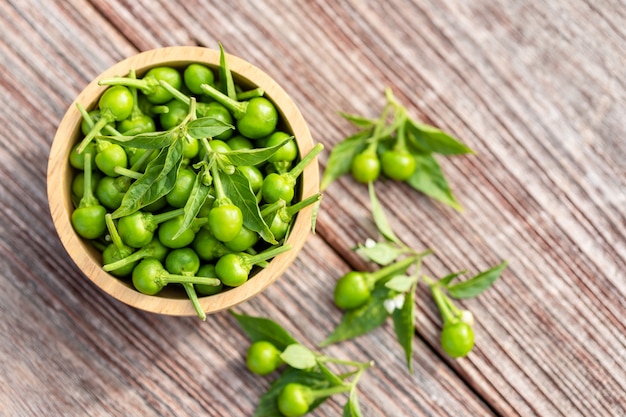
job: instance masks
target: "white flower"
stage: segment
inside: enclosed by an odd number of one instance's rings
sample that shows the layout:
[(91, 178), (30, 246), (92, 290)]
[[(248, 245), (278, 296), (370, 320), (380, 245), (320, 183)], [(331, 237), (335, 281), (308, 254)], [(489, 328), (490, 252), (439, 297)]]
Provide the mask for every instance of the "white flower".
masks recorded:
[(370, 238), (367, 238), (365, 242), (364, 241), (364, 246), (367, 248), (371, 248), (376, 246), (377, 242), (374, 240)]
[(472, 326), (474, 325), (474, 317), (471, 311), (465, 310), (464, 309), (461, 313), (460, 317), (460, 321), (469, 325)]
[(397, 309), (401, 309), (404, 304), (405, 297), (404, 293), (401, 293), (390, 299), (386, 299), (383, 303), (384, 307), (387, 311), (390, 315), (391, 314)]

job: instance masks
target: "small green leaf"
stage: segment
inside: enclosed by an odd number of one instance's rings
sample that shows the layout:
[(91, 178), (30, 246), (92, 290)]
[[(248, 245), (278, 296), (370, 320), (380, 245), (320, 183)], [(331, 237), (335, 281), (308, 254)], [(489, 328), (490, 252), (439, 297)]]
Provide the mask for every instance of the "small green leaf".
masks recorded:
[(368, 131), (361, 131), (347, 138), (343, 141), (334, 146), (329, 156), (319, 189), (324, 190), (333, 182), (342, 175), (347, 174), (350, 170), (353, 158), (367, 146), (367, 140), (370, 134)]
[[(332, 386), (324, 373), (317, 371), (308, 371), (291, 368), (287, 368), (272, 384), (268, 390), (261, 396), (253, 417), (284, 417), (278, 409), (277, 402), (278, 396), (284, 387), (289, 383), (299, 383), (310, 387), (314, 389), (323, 389)], [(313, 402), (310, 407), (309, 411), (313, 410), (325, 401), (329, 397), (324, 397)]]
[(225, 195), (237, 206), (241, 209), (243, 217), (243, 222), (244, 226), (253, 231), (259, 233), (262, 239), (271, 244), (277, 244), (277, 243), (268, 225), (262, 217), (255, 195), (251, 189), (248, 179), (240, 171), (236, 170), (231, 174), (224, 174), (220, 176)]
[(461, 275), (465, 274), (468, 272), (465, 270), (461, 271), (460, 271), (449, 274), (445, 276), (438, 280), (438, 282), (442, 285), (446, 287), (456, 278)]
[(413, 145), (426, 152), (432, 152), (444, 155), (457, 155), (475, 153), (471, 149), (450, 135), (430, 125), (424, 124), (408, 119), (406, 123), (406, 127), (409, 134), (409, 139), (413, 141)]
[(436, 159), (430, 154), (425, 154), (413, 153), (416, 163), (416, 169), (413, 175), (406, 182), (415, 189), (459, 211), (462, 211), (462, 207), (457, 201), (453, 194), (445, 177)]
[(350, 122), (357, 127), (362, 128), (368, 128), (372, 126), (376, 123), (376, 120), (353, 114), (343, 112), (339, 112), (340, 116)]
[(277, 152), (280, 148), (293, 139), (293, 136), (286, 139), (280, 143), (271, 147), (263, 148), (245, 149), (228, 151), (222, 154), (226, 156), (230, 162), (232, 164), (236, 166), (253, 166), (258, 165), (264, 162)]
[(316, 355), (311, 350), (300, 344), (291, 344), (284, 350), (280, 356), (285, 363), (294, 368), (304, 370), (313, 368), (317, 363)]
[(220, 77), (219, 79), (220, 83), (221, 91), (233, 100), (237, 100), (237, 93), (235, 87), (233, 78), (227, 62), (226, 55), (223, 45), (219, 41), (220, 57), (220, 64), (219, 71)]
[(376, 195), (374, 185), (370, 182), (368, 185), (371, 204), (371, 211), (376, 225), (378, 230), (385, 239), (392, 242), (400, 243), (400, 241), (391, 228), (388, 221), (383, 209)]
[(221, 134), (229, 130), (233, 130), (234, 126), (212, 117), (203, 117), (191, 121), (186, 124), (187, 134), (193, 138), (197, 139), (208, 138), (212, 138)]
[(188, 229), (192, 224), (202, 206), (206, 201), (210, 191), (210, 187), (206, 185), (202, 182), (203, 171), (201, 171), (196, 176), (190, 195), (184, 207), (183, 221), (182, 221), (179, 229), (171, 239), (175, 239)]
[(392, 318), (397, 339), (404, 351), (408, 369), (412, 373), (412, 362), (413, 342), (415, 330), (415, 292), (417, 281), (415, 280), (405, 294), (404, 302), (402, 308), (394, 310), (392, 314)]
[(507, 266), (509, 262), (505, 261), (500, 264), (485, 271), (481, 272), (475, 276), (469, 279), (453, 285), (448, 286), (449, 295), (455, 298), (470, 298), (475, 297), (490, 287), (501, 275), (504, 270)]
[(247, 335), (251, 342), (261, 341), (261, 340), (270, 342), (282, 352), (287, 346), (298, 343), (284, 328), (275, 322), (267, 318), (257, 317), (237, 313), (231, 310), (230, 312), (237, 321), (241, 328)]
[(114, 143), (129, 147), (148, 149), (160, 149), (170, 145), (176, 139), (177, 135), (176, 130), (170, 130), (164, 131), (142, 133), (131, 136), (123, 136), (119, 135), (115, 136), (98, 136), (98, 139), (105, 140)]
[(393, 262), (406, 251), (398, 247), (394, 242), (376, 242), (373, 246), (367, 245), (359, 245), (356, 250), (356, 253), (363, 258), (381, 265), (387, 265)]
[(144, 173), (141, 177), (132, 183), (123, 198), (120, 207), (111, 214), (114, 219), (129, 215), (146, 206), (156, 201), (167, 194), (174, 186), (177, 176), (178, 169), (182, 161), (183, 153), (183, 146), (182, 141), (176, 140), (171, 146), (162, 149), (158, 156), (148, 164)]
[(384, 306), (384, 301), (389, 298), (391, 290), (383, 286), (375, 288), (369, 301), (361, 307), (351, 310), (346, 310), (340, 323), (328, 337), (319, 345), (322, 347), (345, 340), (351, 339), (367, 333), (377, 328), (383, 324), (389, 315)]
[(348, 400), (343, 409), (343, 417), (362, 417), (362, 415), (358, 399), (358, 392), (355, 385), (351, 388)]
[(386, 287), (395, 291), (402, 293), (406, 292), (413, 288), (415, 284), (418, 280), (417, 276), (400, 275), (396, 275), (389, 280), (385, 284)]

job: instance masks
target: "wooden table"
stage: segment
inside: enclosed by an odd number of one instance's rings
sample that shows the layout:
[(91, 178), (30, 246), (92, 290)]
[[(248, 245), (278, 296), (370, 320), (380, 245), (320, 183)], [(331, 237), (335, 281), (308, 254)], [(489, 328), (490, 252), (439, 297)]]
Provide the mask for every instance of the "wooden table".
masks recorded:
[[(466, 359), (452, 360), (442, 353), (438, 340), (441, 318), (423, 286), (418, 292), (413, 375), (408, 373), (390, 323), (367, 336), (323, 349), (329, 355), (377, 363), (360, 381), (360, 400), (364, 416), (626, 416), (626, 237), (626, 6), (622, 1), (412, 1), (201, 2), (8, 0), (0, 3), (0, 52), (2, 109), (0, 113), (0, 263), (2, 291), (0, 297), (0, 416), (126, 416), (250, 416), (270, 380), (250, 375), (243, 362), (247, 338), (229, 313), (214, 314), (204, 324), (194, 317), (176, 318), (140, 312), (112, 299), (89, 282), (69, 259), (53, 228), (46, 200), (46, 162), (54, 132), (67, 107), (90, 80), (119, 60), (143, 50), (172, 45), (199, 45), (215, 48), (220, 40), (229, 52), (250, 61), (278, 80), (300, 107), (315, 139), (327, 146), (320, 162), (324, 169), (330, 148), (355, 130), (337, 111), (375, 116), (384, 103), (384, 88), (388, 85), (413, 116), (455, 135), (475, 150), (477, 155), (439, 159), (464, 212), (456, 212), (400, 184), (385, 183), (377, 188), (395, 230), (410, 246), (437, 251), (424, 261), (424, 273), (437, 277), (462, 268), (475, 272), (507, 258), (511, 263), (500, 281), (480, 297), (461, 303), (475, 314), (476, 348)], [(369, 267), (350, 248), (374, 234), (367, 190), (346, 177), (328, 187), (316, 231), (288, 272), (262, 295), (236, 308), (240, 312), (274, 319), (310, 347), (317, 346), (342, 317), (332, 303), (332, 283), (347, 270)], [(345, 397), (332, 398), (313, 413), (319, 416), (340, 416)]]

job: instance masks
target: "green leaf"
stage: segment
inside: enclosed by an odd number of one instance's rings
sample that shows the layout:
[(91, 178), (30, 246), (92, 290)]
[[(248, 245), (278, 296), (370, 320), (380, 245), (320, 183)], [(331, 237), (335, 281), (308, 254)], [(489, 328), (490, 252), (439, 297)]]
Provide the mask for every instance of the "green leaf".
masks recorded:
[(171, 239), (175, 239), (188, 229), (192, 224), (208, 196), (211, 188), (202, 182), (203, 171), (200, 171), (195, 178), (194, 184), (184, 208), (183, 220), (178, 231), (176, 233)]
[(317, 362), (317, 357), (311, 350), (300, 344), (291, 344), (284, 350), (280, 356), (285, 363), (294, 368), (303, 370), (310, 369), (316, 366)]
[(174, 130), (170, 130), (166, 131), (162, 131), (143, 133), (131, 136), (125, 136), (121, 135), (113, 136), (98, 136), (98, 139), (105, 140), (114, 143), (129, 147), (148, 149), (160, 149), (171, 145), (177, 136), (177, 132)]
[(298, 343), (284, 328), (275, 322), (267, 318), (257, 317), (237, 313), (231, 310), (230, 312), (251, 341), (253, 343), (257, 341), (267, 341), (273, 344), (282, 352), (287, 346)]
[(363, 258), (381, 265), (388, 265), (394, 261), (405, 252), (402, 248), (399, 248), (394, 242), (377, 242), (371, 246), (368, 244), (357, 246), (356, 253)]
[(361, 131), (334, 146), (329, 156), (323, 175), (320, 186), (321, 191), (325, 189), (334, 181), (341, 176), (348, 173), (350, 170), (353, 158), (367, 146), (367, 140), (370, 135), (369, 131)]
[[(278, 409), (277, 402), (278, 396), (287, 383), (299, 383), (310, 387), (314, 389), (323, 389), (331, 386), (325, 374), (318, 371), (306, 371), (293, 368), (287, 368), (272, 384), (268, 390), (261, 396), (258, 404), (253, 415), (255, 417), (284, 417)], [(309, 411), (313, 410), (325, 401), (329, 397), (324, 397), (313, 402), (310, 407)]]
[(413, 145), (426, 152), (432, 152), (444, 155), (457, 155), (474, 153), (474, 151), (450, 135), (430, 125), (424, 124), (408, 119), (406, 123), (406, 128)]
[(176, 140), (171, 146), (162, 149), (158, 156), (148, 164), (143, 175), (130, 185), (122, 200), (120, 207), (112, 213), (112, 218), (118, 218), (129, 215), (146, 206), (156, 201), (167, 194), (174, 186), (177, 176), (178, 169), (182, 161), (183, 153), (183, 146), (182, 141)]
[(405, 353), (405, 357), (409, 371), (412, 372), (412, 361), (413, 343), (415, 328), (415, 291), (417, 282), (416, 279), (405, 294), (404, 302), (402, 308), (394, 310), (392, 317), (395, 332), (399, 343), (402, 347)]
[(376, 195), (374, 185), (370, 182), (368, 185), (371, 204), (371, 211), (376, 225), (378, 230), (385, 239), (392, 242), (400, 243), (400, 241), (391, 228), (388, 222), (387, 218), (381, 205)]
[(396, 275), (384, 284), (388, 288), (401, 293), (404, 293), (412, 289), (418, 280), (417, 276), (400, 275)]
[(246, 149), (228, 151), (222, 154), (227, 157), (230, 163), (236, 166), (253, 166), (261, 164), (267, 160), (279, 150), (282, 146), (291, 141), (295, 137), (291, 136), (280, 143), (271, 147), (264, 148)]
[(220, 41), (219, 45), (220, 53), (220, 64), (219, 71), (220, 77), (219, 79), (221, 88), (223, 93), (233, 100), (237, 100), (237, 95), (232, 74), (229, 68), (227, 61), (225, 52), (223, 46)]
[(360, 128), (368, 128), (372, 126), (376, 123), (377, 120), (364, 117), (359, 115), (351, 114), (343, 112), (339, 112), (339, 115), (356, 126)]
[(351, 339), (370, 332), (383, 324), (389, 315), (383, 304), (385, 300), (389, 298), (391, 290), (383, 286), (377, 286), (372, 293), (372, 296), (366, 304), (358, 308), (345, 311), (340, 323), (328, 337), (319, 345), (322, 347), (345, 340)]
[(248, 179), (240, 171), (236, 170), (231, 174), (223, 173), (220, 178), (226, 196), (237, 206), (241, 209), (243, 217), (243, 222), (244, 226), (253, 231), (259, 233), (260, 237), (267, 242), (273, 244), (277, 244), (272, 232), (262, 216), (257, 202), (256, 197), (251, 188)]
[(438, 282), (442, 285), (446, 287), (456, 278), (461, 275), (462, 275), (468, 272), (465, 270), (461, 271), (460, 271), (449, 274), (445, 276), (438, 280)]
[(469, 279), (453, 285), (448, 286), (449, 295), (455, 298), (470, 298), (475, 297), (490, 287), (501, 275), (504, 270), (507, 266), (509, 262), (505, 261), (500, 264), (485, 271), (481, 272), (475, 276)]
[(430, 154), (425, 154), (413, 153), (416, 163), (416, 169), (413, 175), (406, 182), (415, 189), (459, 211), (462, 211), (462, 207), (453, 195), (448, 183), (436, 159)]
[(348, 400), (343, 409), (343, 417), (362, 417), (362, 415), (358, 399), (358, 392), (355, 385), (351, 388)]
[(186, 124), (187, 134), (193, 138), (197, 139), (208, 138), (212, 138), (221, 134), (229, 130), (233, 130), (234, 126), (212, 117), (203, 117), (191, 121)]

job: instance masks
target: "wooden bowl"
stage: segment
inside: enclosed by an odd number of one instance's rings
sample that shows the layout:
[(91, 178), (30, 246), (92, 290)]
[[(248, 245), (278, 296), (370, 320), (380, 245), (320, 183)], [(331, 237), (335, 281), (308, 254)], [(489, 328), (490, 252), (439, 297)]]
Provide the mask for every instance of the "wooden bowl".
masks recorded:
[[(103, 72), (84, 89), (70, 106), (60, 123), (52, 144), (48, 162), (47, 187), (50, 210), (54, 224), (61, 241), (69, 255), (87, 278), (109, 295), (135, 308), (166, 315), (187, 316), (196, 314), (190, 301), (183, 292), (164, 291), (155, 296), (145, 295), (135, 290), (131, 284), (102, 270), (101, 255), (92, 245), (74, 232), (70, 219), (73, 208), (70, 189), (74, 171), (68, 161), (71, 149), (81, 138), (80, 125), (82, 118), (76, 106), (77, 101), (89, 110), (96, 106), (99, 98), (107, 87), (97, 85), (100, 79), (127, 75), (130, 69), (135, 69), (139, 78), (152, 67), (164, 65), (181, 68), (193, 62), (202, 63), (215, 69), (219, 68), (219, 51), (200, 47), (169, 47), (143, 52), (120, 62)], [(200, 304), (206, 313), (214, 313), (237, 305), (260, 293), (276, 280), (293, 262), (309, 234), (313, 208), (310, 206), (298, 213), (287, 241), (292, 249), (272, 259), (267, 267), (260, 270), (244, 284), (215, 295), (200, 297)], [(245, 88), (261, 87), (265, 92), (265, 96), (275, 104), (284, 124), (280, 127), (294, 135), (302, 158), (313, 146), (310, 132), (299, 110), (285, 91), (268, 75), (253, 65), (235, 56), (226, 54), (226, 58), (236, 83)], [(316, 158), (304, 171), (299, 182), (299, 199), (316, 194), (319, 190), (319, 170)]]

